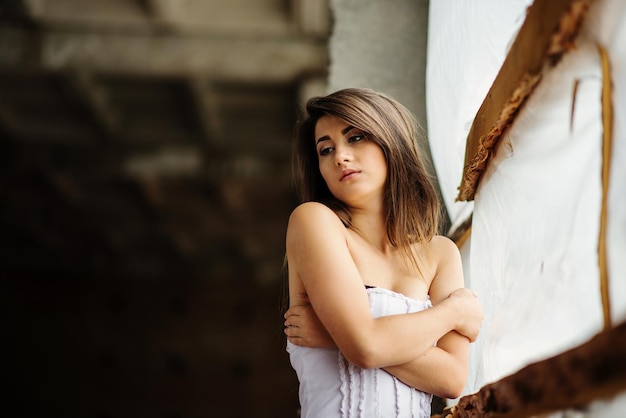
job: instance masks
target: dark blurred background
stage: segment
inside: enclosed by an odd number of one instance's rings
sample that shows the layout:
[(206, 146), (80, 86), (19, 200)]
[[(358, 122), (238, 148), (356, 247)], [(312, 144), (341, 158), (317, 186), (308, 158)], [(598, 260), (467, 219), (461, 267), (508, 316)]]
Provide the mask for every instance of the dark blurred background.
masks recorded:
[(5, 0), (0, 2), (0, 293), (4, 360), (2, 372), (6, 390), (0, 413), (7, 417), (148, 417), (171, 418), (204, 417), (296, 417), (298, 384), (283, 347), (281, 302), (284, 235), (288, 214), (295, 204), (289, 169), (290, 138), (301, 98), (324, 92), (328, 63), (327, 47), (331, 18), (327, 0)]

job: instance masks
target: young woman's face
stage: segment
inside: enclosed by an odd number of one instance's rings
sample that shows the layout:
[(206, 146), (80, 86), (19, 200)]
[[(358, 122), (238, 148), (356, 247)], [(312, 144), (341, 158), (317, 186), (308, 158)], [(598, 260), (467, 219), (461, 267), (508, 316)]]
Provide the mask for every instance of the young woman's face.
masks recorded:
[(387, 164), (382, 150), (379, 145), (367, 138), (361, 130), (350, 125), (344, 120), (336, 116), (328, 115), (319, 119), (315, 127), (315, 145), (319, 161), (319, 168), (322, 176), (332, 194), (338, 199), (350, 206), (358, 206), (373, 198), (381, 202), (387, 175)]

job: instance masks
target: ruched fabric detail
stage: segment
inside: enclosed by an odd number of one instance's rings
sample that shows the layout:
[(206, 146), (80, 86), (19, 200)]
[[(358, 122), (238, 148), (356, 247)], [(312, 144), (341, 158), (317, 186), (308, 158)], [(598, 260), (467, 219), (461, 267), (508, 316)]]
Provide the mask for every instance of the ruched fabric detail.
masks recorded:
[[(336, 349), (315, 349), (296, 346), (288, 342), (287, 347), (292, 365), (296, 371), (300, 382), (299, 392), (302, 418), (378, 418), (382, 417), (415, 418), (430, 418), (432, 395), (411, 388), (382, 369), (362, 369), (351, 363)], [(421, 311), (432, 306), (429, 300), (423, 301), (408, 298), (401, 294), (382, 288), (367, 288), (372, 315), (376, 317)]]

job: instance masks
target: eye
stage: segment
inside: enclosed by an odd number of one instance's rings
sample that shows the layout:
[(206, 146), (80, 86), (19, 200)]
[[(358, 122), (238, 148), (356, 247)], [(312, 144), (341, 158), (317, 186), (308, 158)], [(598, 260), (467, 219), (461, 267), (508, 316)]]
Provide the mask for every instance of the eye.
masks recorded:
[(358, 142), (364, 139), (365, 139), (365, 135), (361, 133), (356, 134), (352, 135), (348, 138), (348, 142), (351, 143)]
[(320, 156), (325, 156), (329, 154), (333, 149), (332, 147), (322, 147), (324, 148), (320, 148), (319, 153)]

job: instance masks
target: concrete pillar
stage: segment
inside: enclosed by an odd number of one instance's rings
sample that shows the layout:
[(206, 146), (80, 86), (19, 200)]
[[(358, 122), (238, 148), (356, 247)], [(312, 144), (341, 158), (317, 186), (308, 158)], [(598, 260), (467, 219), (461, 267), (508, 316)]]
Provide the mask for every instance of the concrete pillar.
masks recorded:
[(428, 0), (330, 0), (334, 21), (330, 43), (330, 67), (328, 88), (329, 92), (346, 87), (368, 87), (388, 94), (402, 103), (414, 113), (422, 126), (426, 129), (425, 98), (425, 75), (428, 11)]
[[(348, 87), (367, 87), (388, 94), (406, 106), (415, 115), (426, 134), (427, 128), (425, 101), (426, 54), (428, 25), (428, 0), (331, 0), (330, 4), (334, 21), (329, 48), (330, 63), (327, 90), (329, 92)], [(435, 174), (428, 143), (425, 134), (418, 143), (426, 156), (426, 163), (431, 173)], [(449, 227), (449, 220), (446, 213), (442, 228), (443, 232)]]

